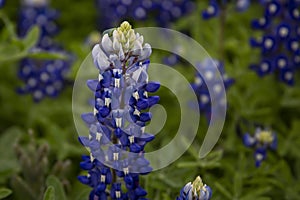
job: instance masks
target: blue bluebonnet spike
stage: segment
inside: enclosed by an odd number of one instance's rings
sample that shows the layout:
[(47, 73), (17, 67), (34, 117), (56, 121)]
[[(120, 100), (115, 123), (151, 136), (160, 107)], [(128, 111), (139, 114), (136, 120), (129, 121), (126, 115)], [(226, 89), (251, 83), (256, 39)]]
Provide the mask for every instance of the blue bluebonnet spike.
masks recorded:
[[(16, 90), (21, 94), (32, 94), (34, 101), (39, 102), (45, 97), (50, 97), (54, 98), (58, 96), (67, 83), (66, 76), (69, 71), (71, 63), (71, 59), (65, 60), (39, 60), (26, 58), (21, 61), (19, 71), (18, 73), (19, 77), (25, 84)], [(55, 22), (58, 16), (58, 12), (50, 8), (47, 0), (24, 0), (21, 7), (18, 25), (18, 35), (23, 38), (33, 26), (38, 26), (41, 32), (37, 43), (33, 50), (45, 50), (53, 52), (59, 52), (66, 55), (66, 57), (70, 57), (67, 53), (62, 50), (60, 46), (53, 41), (52, 37), (58, 33), (58, 27)]]
[(197, 67), (203, 69), (204, 73), (204, 74), (199, 75), (201, 74), (197, 73), (194, 80), (194, 83), (191, 84), (197, 96), (199, 104), (200, 112), (204, 112), (208, 119), (210, 119), (211, 107), (211, 100), (207, 86), (205, 83), (204, 78), (201, 76), (205, 76), (206, 80), (210, 82), (213, 87), (213, 91), (217, 99), (215, 99), (217, 103), (216, 105), (219, 107), (224, 107), (224, 95), (221, 90), (222, 88), (216, 80), (217, 80), (217, 72), (215, 68), (215, 64), (217, 66), (218, 70), (222, 77), (225, 88), (226, 89), (230, 87), (234, 82), (234, 80), (230, 78), (228, 78), (227, 74), (225, 72), (224, 67), (222, 63), (216, 60), (212, 60), (208, 58), (206, 58), (203, 62), (199, 63), (197, 63)]
[(255, 149), (254, 155), (255, 163), (256, 167), (259, 167), (264, 160), (266, 159), (268, 149), (275, 150), (277, 149), (277, 134), (269, 130), (263, 130), (259, 128), (257, 128), (254, 135), (252, 136), (248, 133), (244, 134), (243, 137), (243, 142), (246, 147), (249, 147)]
[[(202, 12), (202, 18), (206, 20), (219, 16), (220, 13), (223, 6), (227, 6), (225, 5), (230, 3), (230, 2), (226, 0), (210, 0), (209, 3), (208, 7), (204, 10)], [(236, 8), (236, 9), (238, 12), (242, 12), (247, 10), (250, 4), (250, 0), (237, 0), (235, 1), (234, 1)]]
[[(98, 79), (90, 80), (87, 81), (87, 86), (95, 94), (94, 112), (82, 114), (82, 119), (88, 126), (90, 130), (88, 137), (83, 136), (79, 137), (79, 142), (90, 151), (90, 156), (84, 157), (83, 162), (79, 163), (82, 169), (88, 171), (88, 175), (78, 177), (81, 182), (88, 185), (93, 188), (90, 194), (91, 199), (107, 198), (106, 192), (110, 190), (110, 195), (112, 199), (144, 199), (147, 193), (139, 184), (139, 175), (143, 175), (152, 171), (149, 161), (144, 158), (144, 148), (146, 144), (154, 139), (154, 136), (145, 132), (146, 123), (151, 119), (151, 113), (145, 111), (152, 106), (158, 103), (160, 97), (156, 96), (150, 96), (148, 93), (156, 92), (159, 88), (160, 84), (156, 82), (149, 82), (147, 71), (150, 63), (149, 58), (152, 52), (150, 44), (144, 43), (143, 36), (133, 30), (131, 26), (128, 22), (123, 22), (120, 27), (104, 34), (100, 43), (95, 45), (92, 51), (93, 60), (96, 68), (99, 70)], [(93, 181), (92, 177), (98, 177), (106, 177), (105, 180), (110, 179), (106, 182)], [(111, 174), (115, 174), (118, 178), (111, 179)], [(104, 169), (107, 174), (102, 171)]]
[(188, 183), (181, 189), (179, 198), (178, 196), (177, 199), (178, 200), (210, 200), (212, 195), (212, 191), (210, 187), (205, 184), (203, 184), (202, 180), (199, 175), (194, 181), (193, 183), (190, 182)]
[(288, 85), (294, 85), (294, 73), (299, 69), (300, 61), (299, 53), (300, 49), (299, 36), (300, 26), (298, 22), (300, 18), (300, 11), (299, 13), (300, 4), (298, 0), (282, 1), (274, 0), (272, 1), (259, 1), (264, 9), (264, 13), (262, 17), (258, 19), (254, 19), (252, 22), (252, 28), (260, 31), (263, 33), (262, 37), (250, 39), (250, 43), (253, 48), (259, 48), (261, 51), (261, 61), (255, 64), (251, 64), (250, 68), (257, 72), (260, 77), (275, 72), (279, 75), (280, 80)]

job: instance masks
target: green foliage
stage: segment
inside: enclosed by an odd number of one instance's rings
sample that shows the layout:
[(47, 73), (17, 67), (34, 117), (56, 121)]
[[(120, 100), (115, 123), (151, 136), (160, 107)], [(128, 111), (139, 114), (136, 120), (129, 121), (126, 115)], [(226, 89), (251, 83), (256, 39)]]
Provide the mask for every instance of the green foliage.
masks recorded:
[(46, 191), (44, 195), (44, 196), (43, 200), (55, 200), (56, 199), (55, 196), (55, 188), (53, 186), (49, 186)]
[(11, 195), (12, 191), (10, 189), (4, 188), (0, 188), (0, 199), (3, 199), (10, 195)]
[(48, 187), (47, 191), (51, 185), (54, 191), (55, 191), (55, 195), (52, 197), (53, 199), (66, 200), (66, 196), (64, 191), (63, 186), (59, 179), (54, 176), (49, 176), (47, 179), (46, 183)]

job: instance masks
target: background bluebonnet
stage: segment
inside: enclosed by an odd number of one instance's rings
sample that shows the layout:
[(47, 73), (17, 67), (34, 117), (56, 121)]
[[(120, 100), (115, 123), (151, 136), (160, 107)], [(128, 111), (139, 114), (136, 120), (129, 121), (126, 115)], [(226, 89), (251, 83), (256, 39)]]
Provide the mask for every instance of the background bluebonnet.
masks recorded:
[(246, 147), (250, 147), (254, 149), (255, 150), (254, 154), (255, 164), (256, 167), (260, 167), (261, 163), (266, 159), (268, 149), (272, 150), (276, 150), (278, 141), (277, 140), (277, 134), (271, 131), (272, 130), (257, 128), (253, 136), (252, 136), (248, 133), (244, 134), (243, 137), (243, 142)]
[[(66, 60), (45, 60), (41, 59), (25, 58), (20, 63), (18, 75), (25, 85), (19, 88), (18, 91), (21, 94), (31, 94), (34, 101), (38, 102), (47, 96), (50, 97), (57, 97), (60, 92), (64, 87), (66, 83), (66, 77), (70, 67), (71, 63), (70, 59)], [(24, 1), (20, 10), (20, 14), (18, 24), (18, 33), (20, 37), (24, 37), (34, 26), (38, 26), (40, 30), (39, 39), (35, 47), (32, 51), (46, 50), (52, 52), (60, 52), (68, 56), (61, 46), (52, 39), (58, 33), (59, 29), (55, 21), (59, 15), (58, 11), (49, 7), (48, 2), (44, 0), (38, 1), (27, 1)]]
[(204, 10), (202, 11), (202, 15), (203, 19), (210, 19), (219, 16), (222, 11), (222, 9), (225, 9), (227, 5), (227, 4), (234, 3), (237, 11), (241, 12), (247, 10), (250, 4), (250, 0), (237, 0), (233, 1), (227, 0), (210, 0), (209, 3), (208, 7)]
[(164, 1), (156, 0), (143, 0), (139, 1), (131, 0), (96, 0), (97, 9), (102, 11), (99, 12), (98, 21), (99, 29), (102, 31), (115, 26), (124, 20), (140, 21), (144, 21), (150, 18), (154, 19), (155, 24), (159, 26), (166, 27), (170, 26), (170, 23), (175, 21), (188, 14), (193, 11), (194, 6), (194, 2), (190, 0), (180, 0), (176, 1), (162, 0)]
[(260, 76), (264, 76), (269, 74), (276, 73), (281, 81), (289, 85), (294, 85), (294, 75), (300, 65), (300, 45), (299, 41), (300, 37), (300, 27), (299, 23), (300, 17), (299, 9), (300, 5), (299, 1), (295, 0), (287, 1), (279, 1), (275, 0), (273, 1), (261, 1), (261, 5), (264, 9), (264, 13), (262, 17), (252, 21), (252, 28), (261, 32), (262, 36), (258, 38), (251, 38), (250, 43), (253, 48), (259, 48), (261, 53), (261, 58), (259, 63), (249, 66)]
[(178, 196), (177, 199), (178, 200), (210, 200), (212, 196), (212, 191), (210, 187), (202, 182), (202, 180), (200, 176), (199, 176), (192, 182), (194, 183), (190, 182), (188, 183), (181, 189), (179, 198)]
[(192, 86), (197, 96), (200, 110), (200, 112), (204, 113), (207, 118), (210, 119), (211, 115), (211, 93), (210, 95), (207, 86), (207, 84), (202, 76), (205, 76), (206, 80), (210, 82), (210, 83), (213, 87), (212, 91), (215, 95), (216, 97), (215, 102), (216, 100), (216, 105), (218, 108), (227, 106), (225, 102), (225, 95), (222, 91), (222, 88), (217, 81), (218, 79), (218, 73), (220, 73), (222, 79), (224, 84), (225, 89), (229, 88), (234, 82), (234, 79), (228, 77), (228, 76), (225, 72), (225, 70), (223, 64), (217, 60), (213, 60), (209, 58), (205, 58), (200, 64), (200, 62), (195, 65), (201, 69), (203, 69), (203, 74), (196, 73), (194, 81), (192, 84)]

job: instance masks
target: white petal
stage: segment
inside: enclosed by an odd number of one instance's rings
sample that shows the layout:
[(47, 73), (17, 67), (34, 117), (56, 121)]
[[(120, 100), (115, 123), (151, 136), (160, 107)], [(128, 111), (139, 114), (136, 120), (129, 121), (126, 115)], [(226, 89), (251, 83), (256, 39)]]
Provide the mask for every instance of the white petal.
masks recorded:
[(133, 45), (133, 46), (132, 50), (134, 55), (141, 55), (141, 54), (143, 47), (142, 49), (142, 44), (140, 43), (136, 40)]
[(119, 41), (114, 39), (113, 43), (113, 47), (114, 51), (119, 52), (121, 45)]
[(102, 39), (102, 42), (101, 43), (103, 48), (105, 52), (109, 53), (113, 51), (113, 45), (111, 40), (108, 35), (109, 34), (105, 34)]
[(121, 61), (125, 59), (124, 51), (123, 50), (122, 45), (120, 48), (119, 54), (119, 58)]
[(104, 71), (105, 70), (108, 68), (109, 68), (110, 64), (110, 61), (109, 63), (108, 58), (102, 50), (100, 48), (100, 50), (97, 56), (96, 60), (98, 64), (100, 70)]
[(141, 55), (139, 59), (140, 60), (144, 60), (148, 58), (150, 57), (148, 56), (150, 56), (152, 52), (152, 48), (151, 48), (150, 44), (146, 43), (143, 48), (142, 53), (141, 51)]
[(100, 46), (101, 45), (97, 44), (93, 47), (92, 51), (92, 55), (94, 59), (95, 59), (95, 58), (98, 54), (100, 50)]

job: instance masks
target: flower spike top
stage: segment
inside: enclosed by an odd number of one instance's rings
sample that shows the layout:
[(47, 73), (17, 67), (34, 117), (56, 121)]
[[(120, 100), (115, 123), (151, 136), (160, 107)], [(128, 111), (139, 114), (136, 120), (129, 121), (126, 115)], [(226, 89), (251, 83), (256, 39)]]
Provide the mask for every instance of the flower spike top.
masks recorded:
[(92, 53), (94, 58), (94, 62), (98, 69), (102, 72), (110, 68), (127, 70), (129, 68), (124, 68), (127, 61), (129, 61), (132, 63), (141, 62), (148, 58), (151, 54), (151, 47), (147, 42), (143, 47), (144, 38), (139, 33), (135, 33), (130, 24), (126, 21), (121, 24), (119, 28), (112, 30), (112, 35), (111, 39), (108, 33), (103, 36), (101, 44), (97, 44), (93, 49)]
[(180, 196), (176, 198), (178, 199), (176, 200), (210, 200), (212, 195), (212, 191), (210, 187), (205, 184), (204, 185), (200, 176), (198, 176), (193, 182), (193, 183), (190, 182), (185, 185), (180, 192)]
[(267, 151), (268, 149), (275, 150), (276, 150), (277, 146), (277, 137), (275, 133), (269, 130), (263, 130), (259, 128), (257, 128), (253, 137), (248, 133), (244, 134), (243, 138), (243, 142), (246, 147), (250, 147), (255, 149), (254, 157), (256, 162), (256, 167), (258, 167), (260, 166), (262, 161), (265, 160)]
[(160, 87), (159, 83), (149, 81), (147, 71), (150, 62), (149, 57), (151, 54), (151, 46), (144, 42), (143, 36), (135, 32), (126, 20), (117, 28), (105, 31), (100, 44), (96, 44), (92, 51), (92, 54), (95, 65), (99, 71), (98, 79), (87, 81), (87, 85), (94, 93), (95, 99), (93, 112), (82, 114), (82, 118), (89, 127), (90, 132), (88, 137), (83, 136), (79, 137), (79, 141), (89, 150), (90, 156), (83, 156), (83, 162), (80, 163), (81, 168), (88, 171), (87, 175), (78, 177), (79, 181), (93, 188), (90, 194), (90, 199), (105, 199), (109, 196), (113, 199), (141, 199), (148, 194), (139, 184), (139, 175), (143, 175), (149, 173), (152, 169), (149, 162), (144, 156), (144, 148), (146, 144), (154, 139), (154, 136), (145, 132), (146, 123), (151, 120), (151, 113), (146, 110), (159, 102), (159, 96), (150, 96), (148, 93), (156, 92)]

